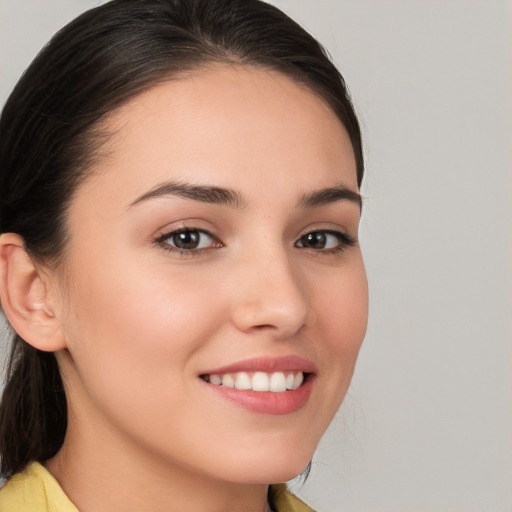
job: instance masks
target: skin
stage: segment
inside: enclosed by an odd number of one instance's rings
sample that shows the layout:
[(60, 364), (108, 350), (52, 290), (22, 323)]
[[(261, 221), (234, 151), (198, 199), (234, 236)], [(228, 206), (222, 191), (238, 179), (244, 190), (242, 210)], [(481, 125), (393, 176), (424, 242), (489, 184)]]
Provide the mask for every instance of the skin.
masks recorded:
[[(279, 73), (252, 67), (212, 66), (160, 85), (134, 99), (106, 121), (112, 135), (105, 155), (77, 192), (70, 207), (68, 221), (70, 237), (63, 266), (58, 272), (44, 271), (48, 303), (63, 345), (57, 353), (69, 401), (69, 425), (64, 447), (46, 466), (81, 511), (265, 511), (267, 483), (287, 481), (304, 469), (347, 391), (367, 323), (367, 282), (358, 242), (337, 252), (301, 246), (296, 242), (309, 232), (338, 229), (356, 240), (361, 210), (356, 202), (343, 199), (312, 207), (299, 206), (304, 194), (339, 185), (358, 193), (354, 155), (346, 131), (329, 107), (309, 90)], [(216, 396), (198, 376), (203, 371), (249, 358), (297, 355), (312, 361), (318, 368), (308, 404), (289, 415), (257, 414)], [(229, 188), (242, 197), (239, 205), (211, 204), (170, 194), (136, 200), (168, 181)], [(209, 231), (214, 237), (202, 237), (202, 248), (189, 255), (168, 251), (171, 240), (156, 242), (165, 232), (186, 227)], [(339, 242), (331, 236), (328, 242), (338, 248)]]

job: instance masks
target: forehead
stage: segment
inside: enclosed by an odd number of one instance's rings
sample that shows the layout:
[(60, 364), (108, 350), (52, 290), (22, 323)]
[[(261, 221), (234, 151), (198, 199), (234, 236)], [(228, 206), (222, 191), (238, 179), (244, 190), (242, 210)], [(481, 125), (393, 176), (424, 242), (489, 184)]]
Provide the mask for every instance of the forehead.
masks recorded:
[(286, 186), (292, 176), (297, 184), (308, 189), (342, 182), (357, 191), (357, 183), (353, 150), (346, 130), (329, 106), (311, 90), (278, 72), (255, 67), (220, 65), (194, 71), (156, 86), (135, 98), (107, 119), (107, 128), (111, 133), (108, 156), (98, 164), (96, 176), (107, 173), (118, 187), (130, 186), (141, 188), (174, 178), (201, 183), (214, 181), (215, 185), (237, 189), (255, 186)]

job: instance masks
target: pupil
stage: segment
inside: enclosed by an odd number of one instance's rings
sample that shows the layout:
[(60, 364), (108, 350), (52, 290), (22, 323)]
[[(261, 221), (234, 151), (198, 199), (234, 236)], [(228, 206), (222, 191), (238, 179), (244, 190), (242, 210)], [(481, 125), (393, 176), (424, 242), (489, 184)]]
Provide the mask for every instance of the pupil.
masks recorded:
[(326, 236), (325, 234), (320, 232), (315, 232), (317, 233), (311, 233), (305, 236), (305, 245), (309, 246), (310, 247), (318, 249), (319, 248), (324, 248), (326, 243)]
[(192, 231), (184, 231), (186, 232), (181, 232), (173, 235), (173, 242), (177, 248), (182, 249), (194, 249), (198, 246), (199, 242), (199, 233)]

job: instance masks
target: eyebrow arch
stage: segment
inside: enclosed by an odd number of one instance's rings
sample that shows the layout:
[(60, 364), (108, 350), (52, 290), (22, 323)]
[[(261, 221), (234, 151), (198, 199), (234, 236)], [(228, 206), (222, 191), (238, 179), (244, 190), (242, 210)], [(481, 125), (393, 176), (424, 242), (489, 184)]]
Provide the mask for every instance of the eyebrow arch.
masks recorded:
[(362, 198), (360, 194), (342, 185), (338, 186), (330, 187), (308, 193), (303, 196), (299, 203), (302, 208), (316, 207), (336, 202), (342, 200), (347, 200), (357, 204), (362, 211)]
[(230, 189), (212, 186), (194, 185), (175, 182), (168, 182), (157, 186), (142, 195), (130, 204), (130, 207), (149, 199), (159, 197), (172, 195), (184, 198), (207, 203), (230, 206), (236, 208), (244, 208), (247, 204), (238, 193)]

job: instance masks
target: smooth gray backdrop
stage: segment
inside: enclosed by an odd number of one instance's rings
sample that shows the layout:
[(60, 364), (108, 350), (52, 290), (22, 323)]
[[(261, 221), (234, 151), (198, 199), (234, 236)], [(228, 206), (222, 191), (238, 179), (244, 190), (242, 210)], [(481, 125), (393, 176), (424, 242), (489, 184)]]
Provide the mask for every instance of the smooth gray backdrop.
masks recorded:
[[(370, 283), (371, 307), (369, 329), (348, 398), (315, 456), (312, 474), (305, 487), (293, 489), (321, 512), (512, 512), (512, 156), (511, 152), (512, 132), (512, 2), (501, 0), (274, 0), (275, 4), (297, 19), (324, 43), (345, 75), (363, 123), (367, 162), (364, 211), (361, 234)], [(102, 2), (95, 0), (0, 0), (0, 105), (37, 51), (58, 28), (82, 11)]]

